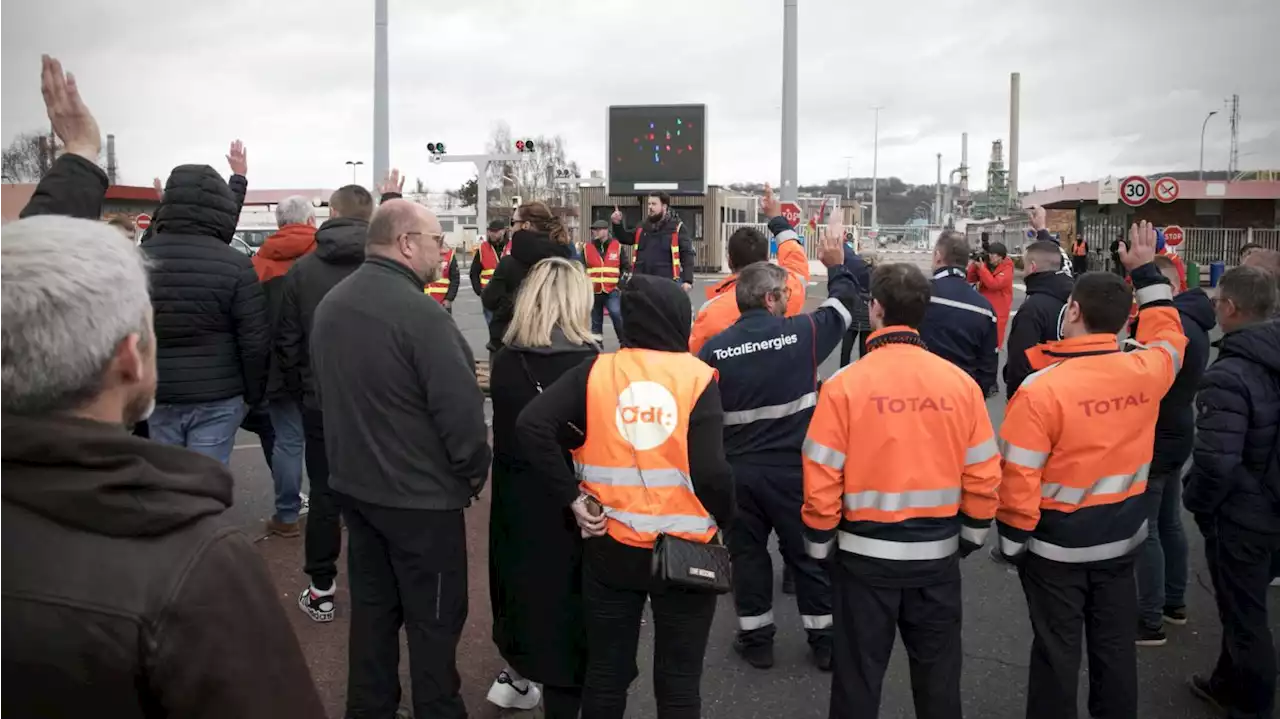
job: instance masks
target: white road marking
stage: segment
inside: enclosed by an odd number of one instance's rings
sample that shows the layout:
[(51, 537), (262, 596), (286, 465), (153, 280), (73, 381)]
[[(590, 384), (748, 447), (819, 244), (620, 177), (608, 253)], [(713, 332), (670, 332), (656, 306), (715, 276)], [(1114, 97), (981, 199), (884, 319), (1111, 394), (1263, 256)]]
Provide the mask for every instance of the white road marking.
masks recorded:
[(257, 448), (261, 448), (261, 443), (254, 443), (252, 444), (242, 444), (234, 445), (233, 450), (237, 450)]

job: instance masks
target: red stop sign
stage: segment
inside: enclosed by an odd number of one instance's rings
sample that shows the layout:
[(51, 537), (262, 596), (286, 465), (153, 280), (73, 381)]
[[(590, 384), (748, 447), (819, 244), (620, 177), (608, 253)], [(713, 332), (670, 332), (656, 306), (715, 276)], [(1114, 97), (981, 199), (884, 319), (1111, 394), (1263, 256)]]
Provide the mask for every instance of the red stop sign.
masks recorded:
[(780, 213), (786, 219), (788, 223), (794, 227), (799, 225), (801, 218), (801, 210), (798, 204), (794, 202), (784, 202), (780, 204)]
[(141, 213), (135, 217), (135, 224), (138, 230), (145, 230), (150, 227), (151, 221), (152, 220), (151, 216), (145, 213)]
[(1166, 245), (1170, 247), (1176, 247), (1184, 241), (1185, 235), (1183, 228), (1176, 225), (1165, 227), (1164, 232)]

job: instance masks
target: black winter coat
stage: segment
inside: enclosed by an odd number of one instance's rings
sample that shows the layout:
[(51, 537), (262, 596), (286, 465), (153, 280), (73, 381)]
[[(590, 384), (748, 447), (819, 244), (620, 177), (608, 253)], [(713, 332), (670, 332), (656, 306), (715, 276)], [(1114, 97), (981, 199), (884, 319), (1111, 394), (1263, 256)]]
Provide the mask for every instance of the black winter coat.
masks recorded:
[(64, 154), (56, 160), (48, 173), (41, 179), (28, 203), (19, 214), (22, 218), (39, 215), (63, 215), (85, 219), (96, 220), (101, 219), (103, 202), (108, 185), (107, 174), (94, 163), (77, 155)]
[(346, 218), (333, 218), (322, 224), (316, 233), (316, 249), (295, 262), (283, 279), (280, 308), (274, 342), (274, 349), (279, 365), (286, 395), (302, 403), (305, 408), (317, 411), (321, 410), (312, 373), (309, 345), (316, 308), (331, 289), (353, 272), (363, 263), (368, 223), (362, 220)]
[(612, 224), (611, 233), (623, 245), (633, 246), (637, 243), (636, 230), (640, 229), (639, 250), (633, 252), (633, 273), (639, 275), (647, 275), (673, 280), (671, 245), (671, 234), (677, 232), (678, 253), (681, 263), (680, 282), (692, 284), (697, 256), (690, 238), (689, 230), (674, 213), (669, 213), (656, 223), (646, 220), (637, 228), (627, 228), (621, 224)]
[(1280, 320), (1273, 319), (1232, 331), (1223, 337), (1218, 358), (1205, 372), (1196, 401), (1198, 412), (1192, 469), (1187, 478), (1183, 504), (1196, 515), (1215, 514), (1251, 530), (1271, 534), (1280, 533)]
[(992, 304), (968, 283), (964, 269), (953, 267), (937, 269), (932, 276), (930, 302), (919, 330), (920, 337), (931, 352), (947, 360), (969, 374), (984, 392), (996, 386), (998, 361), (998, 323)]
[[(515, 428), (520, 411), (540, 393), (535, 381), (544, 388), (597, 353), (595, 345), (571, 345), (557, 329), (552, 347), (527, 348), (505, 347), (494, 355), (491, 367), (494, 451), (489, 541), (490, 593), (494, 640), (503, 659), (526, 678), (555, 686), (581, 686), (586, 654), (581, 587), (582, 537), (569, 507), (548, 490), (550, 483), (522, 450)], [(569, 463), (568, 452), (564, 452), (562, 462)]]
[(1007, 360), (1003, 371), (1007, 398), (1011, 399), (1020, 385), (1033, 370), (1026, 356), (1026, 351), (1039, 344), (1060, 339), (1060, 323), (1062, 311), (1073, 289), (1074, 280), (1066, 274), (1051, 272), (1037, 272), (1024, 278), (1027, 296), (1017, 313), (1012, 316), (1007, 343)]
[(1184, 333), (1188, 340), (1181, 367), (1172, 386), (1161, 401), (1159, 415), (1155, 429), (1152, 475), (1157, 477), (1177, 472), (1191, 455), (1195, 430), (1195, 413), (1193, 407), (1195, 396), (1208, 364), (1210, 347), (1209, 331), (1217, 324), (1213, 308), (1207, 295), (1201, 289), (1197, 288), (1174, 296), (1173, 304), (1179, 312)]
[(238, 221), (239, 205), (230, 187), (211, 167), (200, 165), (177, 166), (170, 176), (154, 223), (155, 233), (142, 247), (152, 262), (150, 280), (157, 341), (158, 403), (188, 404), (210, 402), (241, 396), (252, 406), (265, 397), (270, 338), (265, 297), (250, 259), (228, 246)]
[(548, 234), (522, 230), (515, 233), (512, 238), (512, 251), (510, 255), (502, 257), (489, 283), (484, 289), (481, 296), (483, 308), (493, 314), (489, 327), (490, 333), (489, 350), (495, 351), (502, 346), (504, 336), (514, 313), (514, 308), (519, 289), (528, 273), (537, 262), (550, 257), (561, 257), (569, 260), (572, 256), (572, 246), (561, 245), (552, 240)]

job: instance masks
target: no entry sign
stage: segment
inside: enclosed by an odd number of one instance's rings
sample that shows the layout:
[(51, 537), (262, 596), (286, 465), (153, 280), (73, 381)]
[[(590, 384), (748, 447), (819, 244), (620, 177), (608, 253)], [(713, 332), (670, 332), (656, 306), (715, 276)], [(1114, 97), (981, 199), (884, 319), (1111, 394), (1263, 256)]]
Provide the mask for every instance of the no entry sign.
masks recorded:
[(152, 220), (151, 216), (145, 213), (141, 213), (135, 217), (135, 227), (140, 230), (145, 230), (149, 228)]
[(1177, 200), (1180, 194), (1180, 184), (1175, 178), (1169, 177), (1165, 177), (1156, 181), (1153, 188), (1155, 199), (1163, 203), (1171, 203)]
[(1170, 247), (1175, 247), (1182, 243), (1185, 238), (1185, 234), (1183, 228), (1176, 225), (1165, 227), (1164, 232), (1166, 245)]
[(799, 225), (801, 218), (801, 210), (798, 204), (794, 202), (783, 202), (780, 206), (781, 215), (786, 219), (788, 223), (794, 227)]
[(1145, 177), (1139, 176), (1129, 176), (1121, 183), (1120, 194), (1121, 201), (1130, 206), (1139, 206), (1147, 202), (1151, 194), (1151, 185)]

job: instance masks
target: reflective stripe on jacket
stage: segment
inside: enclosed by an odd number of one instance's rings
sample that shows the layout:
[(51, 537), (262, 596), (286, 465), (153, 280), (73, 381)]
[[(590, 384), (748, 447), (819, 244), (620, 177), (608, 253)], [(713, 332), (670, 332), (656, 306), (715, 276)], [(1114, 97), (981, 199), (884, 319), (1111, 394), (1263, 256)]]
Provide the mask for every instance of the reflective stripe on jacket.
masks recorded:
[(587, 274), (592, 283), (593, 292), (597, 294), (608, 294), (616, 288), (620, 278), (621, 258), (621, 244), (614, 238), (608, 244), (602, 257), (594, 241), (587, 241), (584, 254), (586, 262)]
[(501, 258), (511, 254), (512, 242), (508, 239), (501, 252), (501, 256), (494, 248), (491, 242), (487, 241), (482, 242), (479, 250), (482, 267), (480, 278), (480, 284), (482, 289), (488, 285)]
[(689, 354), (624, 348), (616, 353), (598, 356), (589, 374), (587, 386), (586, 436), (583, 445), (572, 453), (583, 491), (597, 498), (605, 508), (608, 535), (620, 543), (649, 549), (659, 534), (667, 534), (698, 542), (708, 543), (717, 533), (716, 522), (697, 498), (689, 474), (688, 421), (696, 401), (717, 375), (713, 369)]
[(1103, 561), (1123, 557), (1138, 547), (1147, 536), (1146, 509), (1140, 498), (1147, 485), (1160, 400), (1172, 385), (1187, 344), (1169, 285), (1152, 264), (1133, 271), (1142, 310), (1137, 337), (1141, 350), (1121, 353), (1115, 334), (1094, 334), (1038, 345), (1026, 353), (1036, 371), (1024, 380), (1008, 406), (1001, 433), (1003, 468), (998, 517), (1001, 550), (1010, 557), (1027, 550), (1050, 560), (1072, 563)]
[(450, 277), (450, 268), (454, 253), (454, 249), (444, 249), (441, 254), (441, 268), (439, 278), (425, 287), (424, 292), (443, 305), (450, 287), (451, 282)]
[[(675, 228), (671, 234), (671, 247), (672, 275), (673, 279), (679, 281), (681, 278), (681, 266), (679, 242), (679, 233), (683, 223), (677, 223)], [(635, 229), (634, 242), (634, 251), (637, 262), (640, 255), (640, 242), (643, 232), (643, 226), (639, 226)]]
[(843, 552), (879, 560), (950, 560), (964, 542), (975, 548), (983, 543), (997, 505), (997, 487), (1000, 477), (998, 450), (982, 391), (963, 371), (919, 346), (918, 334), (905, 326), (888, 327), (871, 334), (868, 355), (835, 374), (824, 385), (803, 447), (806, 549), (814, 558), (826, 557), (837, 543)]

